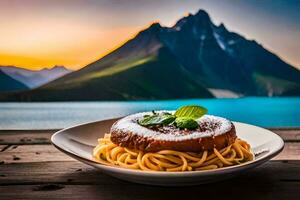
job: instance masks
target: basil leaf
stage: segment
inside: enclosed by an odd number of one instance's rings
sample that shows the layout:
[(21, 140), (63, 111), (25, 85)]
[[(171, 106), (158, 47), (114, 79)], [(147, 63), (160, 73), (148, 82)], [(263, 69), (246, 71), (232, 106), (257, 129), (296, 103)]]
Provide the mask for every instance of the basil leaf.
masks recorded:
[(195, 119), (199, 118), (207, 113), (207, 109), (203, 107), (195, 105), (191, 105), (189, 106), (184, 106), (177, 109), (174, 115), (177, 117), (188, 117), (194, 119)]
[(169, 114), (158, 114), (145, 117), (139, 120), (138, 121), (139, 124), (143, 126), (160, 125), (167, 125), (171, 123), (175, 120), (176, 117), (167, 113)]
[(195, 129), (199, 127), (199, 124), (194, 119), (187, 117), (178, 117), (178, 119), (177, 117), (175, 121), (176, 127), (177, 127), (181, 129), (187, 129), (191, 130)]

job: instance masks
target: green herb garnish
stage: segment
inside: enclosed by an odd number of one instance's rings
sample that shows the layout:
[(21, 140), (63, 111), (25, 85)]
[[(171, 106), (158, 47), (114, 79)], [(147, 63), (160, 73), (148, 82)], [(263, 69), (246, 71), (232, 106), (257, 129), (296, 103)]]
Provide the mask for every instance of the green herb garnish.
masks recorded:
[(191, 130), (195, 129), (199, 127), (198, 123), (194, 119), (187, 117), (178, 117), (178, 119), (177, 117), (175, 121), (176, 127), (177, 127), (181, 129), (187, 129)]
[(149, 116), (147, 116), (142, 119), (138, 121), (139, 124), (144, 126), (161, 125), (166, 125), (170, 124), (174, 121), (176, 117), (175, 116), (170, 114), (170, 113), (164, 113), (160, 114), (156, 114)]
[(203, 107), (194, 105), (189, 105), (191, 106), (184, 106), (177, 109), (174, 115), (177, 117), (188, 117), (193, 119), (197, 119), (206, 114), (207, 113), (207, 109)]
[(207, 113), (207, 109), (203, 107), (194, 105), (190, 105), (192, 106), (185, 106), (181, 107), (178, 109), (176, 111), (173, 115), (170, 113), (165, 112), (161, 113), (158, 113), (154, 111), (152, 111), (153, 115), (147, 115), (142, 118), (142, 119), (138, 120), (138, 123), (143, 126), (162, 125), (169, 125), (173, 124), (177, 127), (181, 129), (188, 129), (190, 130), (195, 129), (199, 126), (196, 120), (197, 119), (201, 117)]

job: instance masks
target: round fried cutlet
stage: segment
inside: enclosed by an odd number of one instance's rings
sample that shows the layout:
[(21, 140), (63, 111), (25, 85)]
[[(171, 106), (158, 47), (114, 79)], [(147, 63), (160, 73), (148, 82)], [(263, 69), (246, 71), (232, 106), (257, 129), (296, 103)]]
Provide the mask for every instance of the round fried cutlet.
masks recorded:
[[(188, 152), (200, 152), (204, 150), (213, 150), (213, 148), (220, 149), (224, 148), (234, 143), (235, 139), (237, 138), (235, 128), (232, 122), (224, 118), (210, 115), (205, 115), (197, 120), (199, 127), (194, 130), (183, 130), (178, 128), (173, 125), (144, 127), (138, 124), (138, 120), (151, 113), (139, 113), (125, 117), (115, 122), (111, 128), (110, 135), (111, 133), (111, 140), (114, 144), (131, 149), (139, 150), (147, 152), (154, 152), (162, 150), (172, 150)], [(164, 110), (159, 112), (165, 112)]]

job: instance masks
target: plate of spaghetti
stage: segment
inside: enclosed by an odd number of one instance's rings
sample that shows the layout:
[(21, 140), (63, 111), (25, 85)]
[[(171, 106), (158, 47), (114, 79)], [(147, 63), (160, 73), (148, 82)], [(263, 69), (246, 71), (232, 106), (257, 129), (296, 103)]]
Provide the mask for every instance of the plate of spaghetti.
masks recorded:
[(202, 184), (230, 178), (267, 161), (276, 155), (283, 149), (284, 143), (280, 137), (271, 131), (255, 126), (238, 122), (233, 122), (224, 118), (207, 114), (207, 109), (196, 105), (182, 106), (175, 111), (168, 111), (164, 110), (138, 113), (123, 117), (124, 118), (106, 120), (84, 124), (62, 130), (54, 134), (51, 139), (53, 144), (61, 151), (80, 161), (97, 168), (110, 175), (121, 179), (138, 183), (169, 186), (191, 185)]

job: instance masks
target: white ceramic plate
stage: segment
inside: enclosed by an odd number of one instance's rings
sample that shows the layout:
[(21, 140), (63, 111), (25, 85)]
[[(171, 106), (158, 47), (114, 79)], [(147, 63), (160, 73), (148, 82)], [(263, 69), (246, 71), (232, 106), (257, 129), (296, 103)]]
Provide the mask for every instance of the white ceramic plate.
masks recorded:
[(109, 132), (111, 125), (118, 119), (110, 119), (112, 120), (107, 120), (84, 124), (62, 130), (54, 134), (51, 139), (52, 143), (61, 151), (78, 160), (101, 170), (102, 172), (117, 178), (138, 183), (154, 185), (172, 186), (195, 185), (222, 180), (233, 177), (247, 170), (262, 164), (278, 154), (283, 149), (284, 143), (280, 137), (271, 131), (255, 126), (237, 122), (233, 122), (236, 128), (237, 136), (250, 144), (255, 155), (255, 160), (239, 165), (219, 169), (203, 171), (183, 172), (148, 172), (117, 167), (106, 166), (95, 162), (92, 156), (92, 149), (96, 146), (98, 138)]

